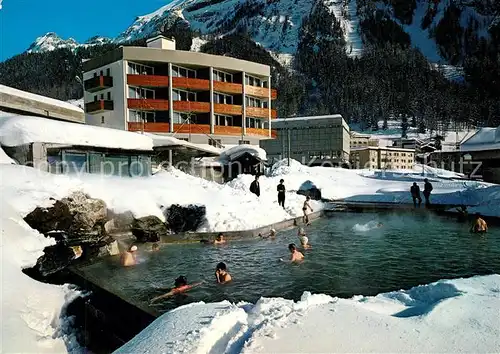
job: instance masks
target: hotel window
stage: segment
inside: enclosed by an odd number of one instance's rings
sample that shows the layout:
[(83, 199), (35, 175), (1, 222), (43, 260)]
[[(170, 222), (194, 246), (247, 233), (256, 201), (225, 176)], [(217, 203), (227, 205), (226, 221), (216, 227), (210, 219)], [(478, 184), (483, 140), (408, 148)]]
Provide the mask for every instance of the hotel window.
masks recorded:
[(262, 106), (264, 106), (262, 101), (256, 98), (246, 96), (245, 99), (247, 108), (248, 107), (253, 107), (262, 108), (266, 108), (267, 106), (267, 101), (265, 107)]
[(173, 124), (181, 124), (186, 123), (190, 121), (190, 115), (185, 113), (175, 112), (173, 112)]
[(261, 119), (253, 118), (246, 118), (246, 127), (249, 128), (255, 128), (262, 129), (263, 127), (263, 122)]
[(107, 100), (111, 100), (111, 92), (107, 92)]
[(222, 147), (221, 139), (215, 139), (209, 138), (208, 140), (208, 144), (211, 146), (218, 147)]
[(130, 110), (129, 113), (129, 122), (155, 122), (155, 112), (141, 111)]
[(191, 102), (197, 101), (197, 96), (195, 92), (186, 91), (177, 89), (173, 89), (172, 91), (173, 95), (172, 97), (173, 101), (193, 101)]
[(233, 98), (232, 96), (219, 93), (214, 93), (213, 95), (213, 99), (214, 103), (221, 104), (233, 104)]
[(131, 86), (129, 86), (129, 98), (142, 99), (154, 99), (155, 97), (155, 91), (150, 89), (142, 88)]
[(217, 70), (213, 70), (213, 80), (223, 82), (227, 82), (232, 83), (233, 81), (233, 76), (232, 74)]
[(196, 72), (195, 70), (182, 67), (178, 66), (172, 65), (172, 77), (177, 77), (192, 78), (196, 78)]
[(154, 68), (152, 67), (140, 64), (129, 62), (128, 65), (128, 74), (143, 75), (154, 75)]
[[(245, 75), (245, 84), (247, 85), (261, 87), (263, 86), (264, 82), (260, 79), (249, 75)], [(265, 85), (264, 87), (266, 87)]]
[(107, 68), (106, 71), (106, 76), (111, 76), (110, 68)]
[(233, 117), (231, 116), (219, 115), (215, 115), (215, 124), (219, 126), (233, 126)]

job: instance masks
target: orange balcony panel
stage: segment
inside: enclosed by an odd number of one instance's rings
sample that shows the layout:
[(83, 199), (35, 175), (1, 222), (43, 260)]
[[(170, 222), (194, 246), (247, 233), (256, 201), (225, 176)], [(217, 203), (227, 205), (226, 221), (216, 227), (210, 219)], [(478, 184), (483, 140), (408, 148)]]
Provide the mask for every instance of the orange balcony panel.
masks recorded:
[(152, 123), (144, 122), (146, 123), (138, 122), (128, 122), (128, 130), (131, 131), (136, 131), (155, 132), (168, 133), (169, 131), (169, 124), (167, 123)]
[(209, 80), (191, 78), (177, 77), (173, 77), (172, 80), (172, 86), (175, 88), (179, 88), (192, 90), (199, 91), (208, 91), (210, 88), (209, 84)]
[[(247, 117), (265, 118), (266, 120), (269, 116), (269, 110), (268, 108), (248, 107), (246, 109), (246, 113)], [(277, 117), (277, 114), (275, 109), (271, 109), (271, 118), (273, 119)]]
[(277, 130), (271, 130), (271, 134), (272, 138), (276, 138), (278, 137)]
[(90, 113), (97, 113), (105, 111), (113, 110), (114, 108), (114, 104), (112, 100), (99, 100), (97, 101), (93, 101), (85, 104), (85, 112)]
[(246, 135), (251, 136), (264, 136), (269, 137), (269, 129), (250, 128), (246, 128)]
[(242, 115), (242, 106), (238, 105), (220, 104), (214, 104), (214, 110), (215, 114), (232, 115)]
[(128, 101), (128, 108), (131, 109), (148, 110), (152, 110), (165, 111), (169, 109), (169, 102), (168, 100), (156, 99), (136, 99), (130, 98), (126, 101)]
[(217, 81), (213, 81), (214, 89), (214, 91), (225, 93), (234, 94), (242, 94), (243, 92), (243, 88), (242, 84), (232, 83), (223, 82)]
[(234, 126), (216, 126), (218, 125), (214, 126), (214, 134), (219, 135), (239, 136), (242, 136), (242, 127)]
[(277, 99), (277, 90), (275, 89), (271, 89), (271, 99), (273, 100)]
[(169, 79), (168, 76), (150, 75), (142, 75), (128, 74), (127, 77), (127, 85), (146, 87), (168, 87), (169, 83)]
[(269, 90), (268, 88), (245, 85), (245, 91), (246, 95), (250, 95), (252, 96), (264, 98), (268, 98), (269, 94)]
[(174, 133), (195, 134), (210, 134), (210, 125), (196, 124), (174, 124)]
[(173, 109), (176, 111), (184, 112), (203, 113), (209, 113), (210, 111), (210, 103), (206, 102), (186, 101), (174, 101), (173, 104)]

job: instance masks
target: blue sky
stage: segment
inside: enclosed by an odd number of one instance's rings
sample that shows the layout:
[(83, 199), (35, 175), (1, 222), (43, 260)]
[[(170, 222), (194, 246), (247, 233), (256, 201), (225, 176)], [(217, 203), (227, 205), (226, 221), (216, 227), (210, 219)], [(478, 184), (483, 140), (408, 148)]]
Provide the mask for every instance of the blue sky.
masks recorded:
[(114, 37), (127, 28), (133, 21), (135, 17), (149, 13), (167, 4), (171, 0), (39, 0), (1, 0), (2, 8), (0, 12), (0, 62), (26, 50), (36, 38), (48, 32), (54, 32), (64, 39), (71, 37), (78, 41), (82, 42), (95, 35)]

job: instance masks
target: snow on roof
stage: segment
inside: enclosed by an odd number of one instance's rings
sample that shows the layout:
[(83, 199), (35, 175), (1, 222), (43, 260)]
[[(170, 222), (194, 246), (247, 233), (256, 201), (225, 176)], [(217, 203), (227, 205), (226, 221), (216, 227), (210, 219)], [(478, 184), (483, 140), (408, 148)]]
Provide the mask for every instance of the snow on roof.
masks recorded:
[(81, 113), (83, 113), (83, 109), (78, 107), (73, 104), (55, 99), (40, 95), (35, 94), (10, 87), (4, 85), (0, 85), (0, 93), (16, 96), (46, 104), (57, 106), (70, 110)]
[(272, 120), (271, 124), (275, 123), (284, 122), (290, 122), (308, 120), (330, 119), (333, 118), (339, 118), (343, 119), (343, 118), (340, 114), (336, 114), (334, 115), (312, 116), (301, 117), (287, 118), (281, 118)]
[(226, 149), (221, 152), (220, 156), (220, 160), (225, 161), (233, 161), (241, 156), (246, 153), (248, 153), (255, 157), (256, 157), (263, 161), (267, 161), (267, 156), (265, 150), (257, 146), (245, 144), (243, 144)]
[(472, 151), (489, 150), (500, 149), (500, 127), (496, 128), (482, 128), (473, 135), (468, 139), (463, 142), (460, 147), (460, 151)]
[(374, 150), (381, 150), (394, 151), (411, 152), (415, 152), (415, 149), (401, 148), (397, 147), (379, 146), (363, 146), (361, 147), (351, 147), (350, 150), (351, 151)]
[(9, 146), (17, 146), (36, 142), (99, 147), (132, 150), (146, 150), (151, 151), (153, 147), (153, 142), (151, 138), (138, 133), (68, 122), (57, 121), (49, 119), (30, 116), (12, 115), (13, 116), (0, 118), (0, 145)]
[(151, 138), (153, 142), (154, 147), (169, 146), (182, 146), (193, 149), (193, 150), (197, 150), (216, 155), (220, 155), (221, 149), (211, 146), (207, 144), (197, 144), (193, 143), (170, 136), (149, 133), (143, 134)]

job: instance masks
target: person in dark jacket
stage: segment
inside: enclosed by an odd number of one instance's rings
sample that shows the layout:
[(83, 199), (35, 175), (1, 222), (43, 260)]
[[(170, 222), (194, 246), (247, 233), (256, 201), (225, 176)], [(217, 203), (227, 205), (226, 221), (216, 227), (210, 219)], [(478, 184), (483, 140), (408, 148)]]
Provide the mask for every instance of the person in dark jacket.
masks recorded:
[(284, 181), (285, 180), (281, 179), (279, 185), (277, 186), (278, 198), (278, 204), (284, 208), (285, 208), (285, 204), (284, 206), (285, 200), (285, 192), (286, 190), (284, 184), (283, 185)]
[(420, 196), (420, 189), (416, 182), (415, 181), (410, 189), (410, 190), (414, 205), (414, 207), (417, 207), (417, 199), (418, 201), (418, 206), (420, 207), (422, 200)]
[(257, 174), (255, 177), (255, 180), (251, 183), (250, 188), (250, 192), (253, 193), (259, 197), (260, 195), (260, 185), (258, 179), (259, 181), (259, 177)]
[(429, 182), (427, 178), (425, 179), (424, 180), (424, 189), (423, 194), (425, 198), (425, 205), (428, 206), (431, 204), (430, 201), (430, 196), (433, 189), (433, 187), (431, 183)]

